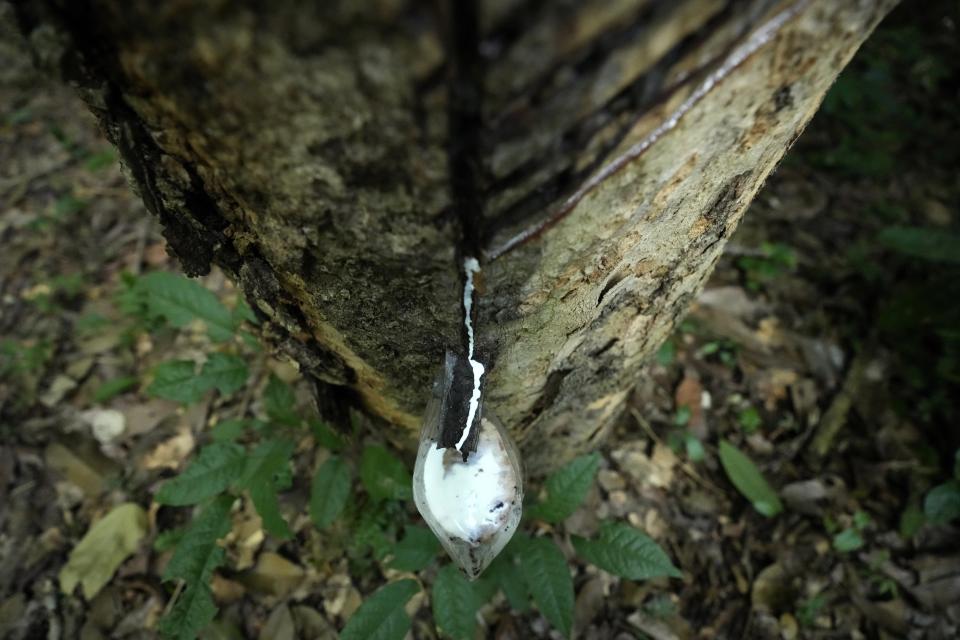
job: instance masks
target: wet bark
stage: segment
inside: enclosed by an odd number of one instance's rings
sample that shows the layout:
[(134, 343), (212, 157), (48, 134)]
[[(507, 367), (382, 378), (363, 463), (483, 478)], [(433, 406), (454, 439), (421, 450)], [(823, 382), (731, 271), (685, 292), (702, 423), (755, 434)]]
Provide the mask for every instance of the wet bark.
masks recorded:
[(34, 0), (13, 2), (16, 19), (39, 63), (74, 83), (120, 153), (131, 183), (163, 225), (169, 246), (189, 275), (203, 274), (215, 263), (240, 283), (271, 341), (299, 362), (304, 373), (335, 387), (383, 421), (393, 440), (412, 442), (433, 376), (447, 348), (463, 351), (461, 259), (476, 255), (482, 262), (476, 323), (480, 359), (488, 363), (484, 399), (516, 436), (532, 471), (542, 471), (600, 443), (621, 413), (640, 366), (672, 329), (706, 279), (750, 200), (811, 117), (832, 81), (895, 0), (688, 0), (681, 2), (645, 0), (418, 2), (400, 0), (239, 2), (112, 0)]

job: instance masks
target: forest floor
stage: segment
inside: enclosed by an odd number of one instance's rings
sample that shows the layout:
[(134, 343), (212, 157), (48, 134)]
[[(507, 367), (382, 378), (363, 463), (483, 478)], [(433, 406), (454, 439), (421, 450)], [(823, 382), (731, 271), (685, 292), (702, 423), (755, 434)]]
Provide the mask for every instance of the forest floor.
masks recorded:
[[(602, 518), (624, 519), (658, 540), (684, 577), (636, 582), (618, 578), (571, 558), (575, 585), (574, 638), (955, 638), (960, 636), (960, 492), (956, 479), (960, 441), (960, 246), (955, 239), (960, 220), (960, 132), (957, 12), (950, 21), (943, 13), (899, 11), (886, 21), (831, 92), (824, 107), (758, 197), (691, 313), (639, 379), (630, 411), (602, 454), (599, 474), (583, 505), (560, 525), (530, 524), (570, 552), (570, 535), (595, 533)], [(143, 313), (137, 282), (152, 271), (177, 271), (157, 227), (123, 177), (115, 154), (74, 92), (36, 73), (9, 33), (0, 37), (0, 258), (0, 638), (151, 638), (174, 590), (160, 579), (171, 552), (165, 532), (184, 522), (186, 510), (156, 505), (153, 494), (212, 434), (235, 417), (267, 417), (284, 401), (311, 415), (310, 391), (293, 366), (262, 351), (252, 340), (236, 339), (225, 348), (250, 363), (244, 383), (232, 393), (208, 392), (189, 404), (156, 396), (157, 365), (172, 360), (203, 361), (214, 347), (202, 325), (161, 326)], [(296, 444), (291, 485), (280, 501), (293, 535), (285, 541), (269, 534), (249, 504), (235, 514), (212, 590), (222, 613), (205, 638), (333, 638), (367, 595), (400, 571), (390, 567), (391, 546), (403, 521), (417, 521), (412, 503), (360, 517), (364, 528), (317, 531), (307, 514), (311, 472), (326, 454), (316, 447), (337, 437), (309, 419)], [(99, 579), (96, 566), (68, 566), (70, 553), (95, 522), (121, 503), (138, 505), (127, 530), (137, 531), (132, 547)], [(760, 514), (728, 479), (718, 455), (721, 440), (731, 443), (754, 461), (785, 506), (775, 518)], [(560, 637), (534, 609), (517, 611), (500, 596), (480, 609), (479, 637), (514, 638)], [(437, 637), (424, 594), (408, 603), (415, 638)], [(216, 272), (202, 280), (230, 309), (242, 309), (232, 284)], [(83, 586), (65, 594), (64, 580)]]

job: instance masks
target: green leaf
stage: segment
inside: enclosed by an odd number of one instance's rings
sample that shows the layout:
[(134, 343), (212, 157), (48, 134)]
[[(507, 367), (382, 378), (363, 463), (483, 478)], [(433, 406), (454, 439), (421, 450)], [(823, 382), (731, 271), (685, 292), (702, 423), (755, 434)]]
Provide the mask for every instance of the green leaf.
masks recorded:
[(934, 524), (944, 524), (960, 517), (960, 480), (951, 480), (933, 488), (924, 498), (924, 512), (928, 521)]
[(669, 557), (657, 543), (643, 532), (625, 523), (603, 522), (598, 539), (587, 539), (577, 536), (572, 536), (573, 545), (579, 555), (592, 564), (613, 574), (632, 580), (644, 580), (662, 576), (681, 577), (681, 573), (672, 563)]
[(412, 499), (411, 476), (404, 464), (384, 447), (379, 445), (370, 445), (363, 450), (360, 469), (361, 480), (371, 498), (375, 500), (391, 499), (408, 500)]
[(528, 516), (553, 523), (561, 522), (572, 514), (584, 500), (593, 483), (600, 464), (601, 458), (599, 453), (596, 452), (576, 458), (552, 474), (545, 483), (546, 499), (542, 502), (533, 506), (528, 512)]
[(186, 404), (191, 404), (198, 401), (208, 389), (200, 381), (195, 372), (195, 362), (187, 360), (177, 360), (160, 363), (153, 371), (154, 378), (147, 391), (150, 395), (172, 400)]
[(762, 419), (757, 409), (753, 407), (748, 407), (739, 413), (738, 421), (742, 429), (747, 433), (751, 433), (757, 430), (762, 424)]
[(274, 484), (261, 484), (257, 483), (249, 488), (251, 498), (258, 514), (261, 518), (266, 531), (280, 539), (287, 539), (292, 537), (292, 533), (286, 521), (280, 512), (277, 489)]
[(212, 430), (211, 437), (215, 442), (230, 442), (240, 437), (248, 425), (246, 420), (235, 418), (221, 421), (215, 424)]
[(912, 257), (934, 262), (960, 264), (960, 235), (948, 233), (940, 229), (898, 226), (887, 228), (880, 232), (878, 239), (881, 244), (899, 253)]
[(520, 563), (520, 568), (527, 586), (538, 609), (551, 624), (565, 637), (570, 638), (573, 622), (574, 596), (573, 583), (566, 560), (558, 547), (552, 540), (545, 538), (533, 538), (523, 544)]
[(147, 391), (152, 395), (188, 404), (196, 402), (210, 389), (217, 388), (225, 395), (233, 393), (244, 385), (248, 376), (247, 366), (243, 359), (236, 356), (219, 353), (212, 353), (199, 374), (195, 373), (195, 363), (188, 360), (180, 360), (163, 362), (154, 369), (154, 379)]
[(159, 533), (154, 540), (153, 547), (154, 551), (160, 553), (175, 548), (183, 537), (185, 530), (182, 526), (177, 528), (166, 530)]
[(254, 313), (244, 298), (239, 297), (232, 311), (232, 315), (235, 323), (238, 325), (245, 321), (257, 326), (259, 323)]
[(327, 424), (315, 418), (310, 418), (308, 423), (318, 444), (327, 449), (334, 452), (341, 450), (344, 445), (343, 441), (338, 434), (333, 431)]
[(351, 477), (349, 468), (344, 461), (337, 456), (331, 456), (321, 465), (313, 479), (311, 490), (310, 505), (310, 516), (315, 525), (320, 529), (330, 526), (337, 518), (343, 510), (349, 497), (351, 486)]
[(107, 381), (101, 385), (93, 395), (92, 399), (94, 403), (102, 403), (129, 389), (137, 384), (137, 378), (130, 376), (124, 376)]
[(178, 506), (195, 504), (219, 494), (231, 485), (245, 468), (245, 451), (241, 446), (233, 443), (212, 443), (201, 450), (195, 460), (179, 475), (165, 482), (160, 488), (155, 497), (157, 503)]
[(394, 557), (389, 567), (402, 571), (408, 571), (417, 572), (427, 567), (434, 559), (440, 548), (440, 543), (430, 530), (425, 527), (409, 525), (404, 529), (404, 537), (396, 546), (393, 551)]
[(359, 515), (354, 521), (352, 527), (352, 537), (350, 543), (350, 553), (356, 557), (362, 557), (369, 551), (373, 558), (381, 561), (393, 548), (393, 543), (388, 537), (387, 533), (390, 523), (386, 507), (390, 502), (376, 502), (368, 501), (360, 511)]
[(529, 607), (530, 594), (527, 588), (519, 567), (518, 559), (506, 549), (500, 556), (496, 558), (483, 575), (493, 581), (504, 593), (511, 607), (518, 612), (525, 612)]
[(67, 594), (72, 594), (77, 584), (81, 584), (84, 597), (88, 600), (92, 599), (110, 579), (116, 570), (138, 547), (147, 530), (147, 516), (143, 508), (134, 503), (126, 503), (116, 506), (105, 516), (94, 523), (70, 554), (67, 564), (60, 570), (59, 579), (62, 591)]
[(853, 551), (862, 547), (864, 543), (862, 536), (855, 528), (848, 528), (833, 536), (833, 546), (836, 551), (843, 553)]
[(137, 282), (137, 287), (146, 293), (146, 301), (151, 315), (165, 317), (174, 327), (182, 328), (197, 318), (203, 321), (211, 338), (216, 341), (226, 341), (232, 339), (236, 326), (236, 322), (230, 311), (223, 305), (215, 295), (197, 282), (178, 275), (167, 272), (158, 271), (144, 275)]
[(435, 624), (444, 635), (455, 640), (473, 640), (476, 626), (476, 613), (484, 603), (474, 584), (468, 581), (454, 565), (446, 565), (439, 570), (431, 591), (432, 606)]
[(193, 521), (184, 533), (164, 571), (163, 580), (167, 581), (179, 579), (185, 581), (185, 588), (170, 612), (161, 619), (159, 629), (164, 638), (180, 640), (193, 640), (202, 629), (213, 620), (217, 611), (209, 585), (215, 569), (223, 563), (225, 552), (216, 542), (228, 533), (231, 527), (230, 511), (234, 500), (232, 496), (224, 495), (211, 502)]
[(922, 510), (915, 504), (909, 504), (901, 514), (899, 522), (899, 532), (901, 537), (905, 539), (910, 539), (916, 534), (925, 522), (925, 516)]
[(350, 619), (340, 635), (340, 640), (402, 640), (411, 627), (411, 622), (404, 609), (405, 604), (421, 589), (415, 580), (406, 579), (390, 583), (380, 589), (371, 597), (365, 601)]
[(673, 339), (668, 339), (659, 347), (656, 357), (656, 361), (663, 366), (670, 366), (676, 359), (676, 345)]
[(690, 433), (686, 433), (684, 436), (684, 443), (687, 456), (692, 462), (699, 462), (705, 459), (706, 454), (702, 443), (697, 437)]
[(249, 374), (246, 362), (238, 356), (215, 352), (209, 356), (201, 371), (199, 382), (208, 388), (216, 387), (222, 394), (229, 395), (237, 391), (245, 385)]
[(771, 517), (780, 513), (783, 509), (782, 504), (778, 496), (749, 457), (725, 440), (721, 440), (719, 448), (719, 456), (722, 465), (732, 483), (753, 505), (756, 510), (764, 516)]
[(85, 161), (85, 165), (88, 170), (96, 172), (113, 165), (117, 162), (117, 157), (115, 153), (112, 149), (107, 149), (95, 152), (89, 155)]
[(263, 521), (264, 527), (268, 532), (279, 538), (289, 538), (292, 534), (286, 522), (280, 513), (277, 497), (277, 474), (286, 469), (294, 449), (294, 444), (288, 440), (274, 439), (262, 442), (248, 457), (241, 477), (237, 484), (238, 489), (248, 489), (258, 514)]
[(275, 375), (271, 375), (263, 394), (263, 404), (268, 416), (272, 421), (289, 426), (299, 426), (301, 419), (295, 410), (296, 400), (293, 389)]

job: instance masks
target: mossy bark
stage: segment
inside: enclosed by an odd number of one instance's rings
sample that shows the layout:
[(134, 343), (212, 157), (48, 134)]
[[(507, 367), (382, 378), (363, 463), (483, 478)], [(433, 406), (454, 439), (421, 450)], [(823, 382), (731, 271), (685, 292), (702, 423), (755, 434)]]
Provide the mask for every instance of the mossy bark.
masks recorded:
[(392, 426), (393, 439), (412, 441), (431, 381), (446, 349), (463, 349), (461, 260), (477, 254), (483, 263), (476, 321), (480, 358), (489, 364), (484, 399), (517, 436), (532, 471), (542, 471), (600, 443), (620, 414), (640, 366), (665, 338), (704, 282), (749, 202), (817, 108), (828, 86), (895, 0), (735, 0), (588, 0), (578, 3), (507, 0), (426, 3), (401, 0), (237, 2), (116, 0), (34, 0), (14, 2), (16, 18), (38, 61), (75, 84), (120, 152), (131, 182), (163, 225), (170, 246), (188, 274), (203, 274), (216, 262), (238, 281), (264, 320), (269, 338), (298, 361), (305, 373), (339, 388)]

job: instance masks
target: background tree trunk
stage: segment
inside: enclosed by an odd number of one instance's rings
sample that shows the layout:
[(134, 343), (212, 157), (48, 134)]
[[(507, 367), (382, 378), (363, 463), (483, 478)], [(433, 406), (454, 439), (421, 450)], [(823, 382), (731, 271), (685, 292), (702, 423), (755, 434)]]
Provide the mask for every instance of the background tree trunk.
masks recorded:
[(829, 85), (895, 0), (689, 0), (678, 2), (644, 0), (416, 2), (402, 0), (239, 2), (115, 0), (27, 0), (14, 2), (17, 19), (38, 61), (75, 84), (120, 152), (131, 182), (164, 226), (166, 239), (188, 274), (203, 274), (216, 262), (240, 283), (272, 341), (298, 361), (306, 374), (347, 391), (368, 411), (395, 425), (393, 439), (410, 441), (445, 348), (463, 349), (461, 258), (476, 254), (483, 264), (477, 315), (479, 358), (489, 364), (484, 399), (517, 436), (531, 471), (539, 472), (599, 443), (620, 415), (640, 365), (664, 339), (702, 286), (750, 200), (813, 114)]

